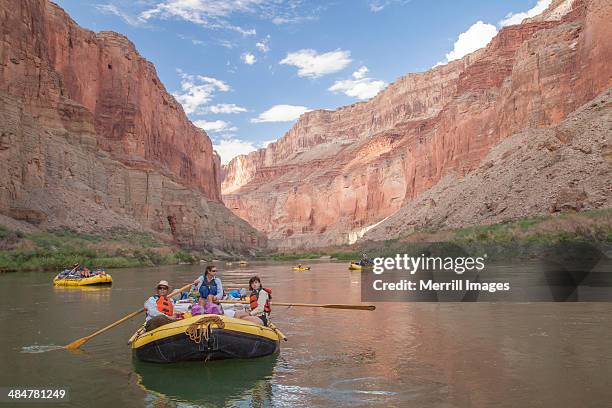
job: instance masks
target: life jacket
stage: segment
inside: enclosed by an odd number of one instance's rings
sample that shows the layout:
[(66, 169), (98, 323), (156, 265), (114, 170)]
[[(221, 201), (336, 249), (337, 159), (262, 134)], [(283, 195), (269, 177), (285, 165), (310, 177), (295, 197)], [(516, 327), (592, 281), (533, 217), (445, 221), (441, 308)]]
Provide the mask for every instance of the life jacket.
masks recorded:
[(261, 288), (258, 290), (253, 290), (250, 297), (250, 304), (251, 310), (254, 310), (258, 305), (257, 301), (259, 295), (259, 291), (263, 289), (264, 290), (269, 294), (268, 299), (265, 304), (264, 307), (264, 313), (268, 314), (271, 313), (271, 308), (270, 301), (272, 298), (271, 292), (272, 293), (271, 289), (267, 288)]
[(168, 316), (173, 316), (173, 305), (172, 301), (168, 300), (165, 296), (160, 296), (156, 295), (153, 297), (157, 299), (156, 303), (158, 311)]
[(209, 282), (206, 276), (205, 275), (203, 281), (200, 287), (205, 285), (208, 289), (210, 295), (211, 294), (214, 296), (219, 296), (218, 290), (218, 286), (216, 282), (216, 278), (214, 278)]

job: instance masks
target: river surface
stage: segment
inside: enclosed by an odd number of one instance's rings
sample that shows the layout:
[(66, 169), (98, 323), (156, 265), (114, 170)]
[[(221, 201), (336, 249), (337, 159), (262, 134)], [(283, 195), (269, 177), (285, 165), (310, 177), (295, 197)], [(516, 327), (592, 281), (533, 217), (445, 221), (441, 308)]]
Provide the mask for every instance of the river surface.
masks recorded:
[[(288, 337), (278, 355), (255, 360), (159, 365), (133, 362), (127, 340), (143, 320), (140, 316), (88, 342), (80, 353), (52, 349), (71, 342), (141, 307), (159, 280), (164, 278), (177, 288), (193, 280), (204, 267), (187, 265), (170, 267), (112, 270), (114, 287), (101, 289), (59, 288), (51, 286), (52, 272), (0, 274), (0, 321), (3, 327), (0, 336), (0, 387), (60, 387), (69, 389), (71, 407), (149, 407), (248, 406), (301, 407), (333, 406), (488, 407), (602, 407), (612, 405), (612, 303), (378, 303), (375, 312), (273, 307), (273, 321)], [(360, 303), (360, 272), (350, 272), (344, 263), (313, 263), (310, 272), (293, 272), (288, 263), (259, 264), (238, 268), (219, 264), (220, 275), (226, 287), (245, 286), (250, 275), (259, 274), (265, 286), (273, 288), (274, 300), (315, 303)]]

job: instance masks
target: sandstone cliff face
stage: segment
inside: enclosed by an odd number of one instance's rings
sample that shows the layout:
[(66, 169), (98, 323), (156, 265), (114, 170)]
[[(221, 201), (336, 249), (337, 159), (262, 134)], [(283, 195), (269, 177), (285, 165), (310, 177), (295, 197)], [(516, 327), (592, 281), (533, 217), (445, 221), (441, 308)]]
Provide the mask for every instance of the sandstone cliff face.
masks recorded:
[(220, 201), (220, 162), (207, 135), (188, 120), (179, 104), (167, 93), (156, 74), (153, 65), (138, 54), (132, 43), (119, 34), (107, 32), (95, 33), (82, 29), (58, 6), (43, 0), (14, 1), (2, 0), (0, 4), (1, 35), (0, 68), (0, 213), (44, 228), (65, 227), (91, 231), (116, 226), (152, 230), (169, 240), (199, 248), (247, 249), (264, 244), (265, 239), (246, 223), (229, 212)]
[(479, 166), (462, 178), (449, 173), (433, 187), (409, 202), (397, 212), (363, 234), (363, 239), (382, 240), (399, 237), (407, 232), (423, 229), (459, 228), (471, 225), (490, 224), (537, 214), (552, 214), (560, 212), (612, 207), (612, 93), (610, 89), (571, 114), (558, 125), (547, 128), (525, 130), (506, 139), (493, 148)]
[[(494, 146), (510, 136), (526, 129), (546, 128), (558, 124), (570, 113), (612, 85), (612, 70), (608, 64), (612, 58), (610, 17), (612, 4), (602, 0), (570, 2), (554, 2), (550, 11), (540, 18), (502, 29), (486, 48), (445, 66), (435, 68), (423, 74), (412, 74), (399, 80), (370, 101), (349, 106), (333, 112), (318, 111), (305, 114), (283, 138), (264, 149), (236, 159), (230, 163), (222, 186), (226, 205), (257, 228), (266, 232), (276, 247), (318, 246), (351, 242), (362, 237), (374, 225), (392, 216), (448, 176), (458, 180), (476, 169)], [(530, 187), (530, 193), (537, 197), (541, 187), (535, 184)], [(593, 200), (590, 208), (600, 206)], [(535, 208), (530, 215), (543, 211)]]

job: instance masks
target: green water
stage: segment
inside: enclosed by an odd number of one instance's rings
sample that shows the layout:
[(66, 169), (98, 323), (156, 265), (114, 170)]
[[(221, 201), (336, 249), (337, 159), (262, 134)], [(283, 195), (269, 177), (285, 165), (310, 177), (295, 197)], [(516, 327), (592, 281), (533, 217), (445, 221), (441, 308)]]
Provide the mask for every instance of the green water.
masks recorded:
[[(0, 386), (60, 387), (69, 389), (72, 407), (270, 406), (283, 407), (342, 406), (489, 407), (594, 407), (609, 406), (612, 396), (612, 304), (598, 303), (554, 304), (453, 303), (433, 304), (379, 303), (375, 312), (309, 309), (274, 307), (273, 321), (288, 337), (278, 356), (248, 361), (228, 361), (166, 365), (144, 364), (133, 361), (126, 341), (142, 321), (139, 317), (89, 342), (80, 354), (62, 350), (39, 352), (77, 339), (139, 308), (161, 278), (179, 286), (192, 281), (203, 268), (189, 265), (147, 269), (112, 270), (114, 286), (106, 289), (53, 288), (51, 272), (0, 274), (0, 320), (3, 329), (0, 338)], [(252, 264), (245, 268), (219, 266), (225, 287), (244, 285), (252, 273), (260, 275), (265, 285), (273, 288), (274, 300), (317, 303), (358, 303), (360, 299), (360, 273), (347, 271), (344, 263), (313, 263), (310, 272), (293, 272), (288, 264)]]

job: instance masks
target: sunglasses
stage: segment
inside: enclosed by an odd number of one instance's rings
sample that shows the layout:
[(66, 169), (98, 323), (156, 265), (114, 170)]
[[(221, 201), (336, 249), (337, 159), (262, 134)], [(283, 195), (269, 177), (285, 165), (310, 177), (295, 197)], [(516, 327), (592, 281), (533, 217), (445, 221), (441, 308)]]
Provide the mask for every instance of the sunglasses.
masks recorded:
[(168, 290), (168, 287), (163, 286), (159, 286), (158, 285), (157, 290)]
[(217, 270), (216, 269), (212, 269), (211, 272), (217, 272)]

